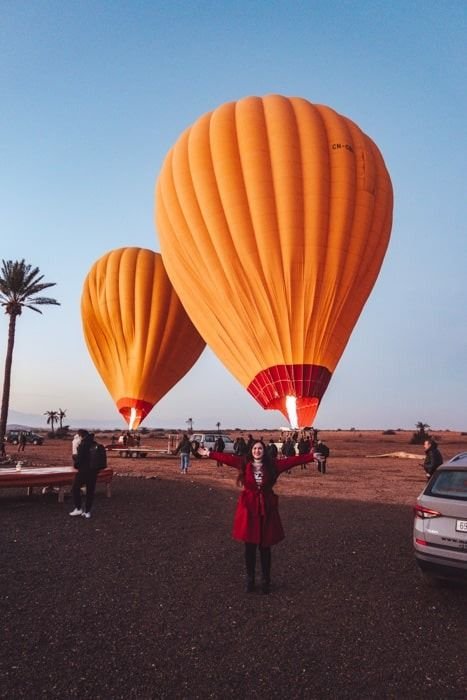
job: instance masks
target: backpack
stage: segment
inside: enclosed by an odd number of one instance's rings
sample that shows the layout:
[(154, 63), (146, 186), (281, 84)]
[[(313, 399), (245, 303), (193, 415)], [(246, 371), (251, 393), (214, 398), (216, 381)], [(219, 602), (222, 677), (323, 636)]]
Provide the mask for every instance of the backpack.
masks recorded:
[(90, 465), (91, 469), (98, 471), (107, 468), (107, 455), (105, 447), (99, 443), (95, 442), (91, 445), (90, 452)]
[(325, 458), (328, 458), (330, 453), (330, 451), (328, 447), (323, 443), (322, 442), (318, 451), (322, 453)]

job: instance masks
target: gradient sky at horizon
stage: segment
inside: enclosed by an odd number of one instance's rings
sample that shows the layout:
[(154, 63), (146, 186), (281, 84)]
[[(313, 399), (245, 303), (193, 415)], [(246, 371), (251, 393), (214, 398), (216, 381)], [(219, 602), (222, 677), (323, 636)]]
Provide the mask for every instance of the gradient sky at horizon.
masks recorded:
[[(29, 414), (66, 407), (72, 425), (85, 418), (125, 426), (89, 357), (82, 334), (79, 305), (83, 281), (92, 264), (107, 251), (126, 245), (160, 249), (153, 221), (154, 185), (165, 155), (182, 131), (202, 114), (229, 100), (271, 93), (295, 95), (330, 106), (356, 122), (379, 145), (394, 184), (395, 204), (392, 237), (382, 271), (325, 395), (315, 424), (322, 428), (411, 428), (419, 419), (438, 429), (466, 430), (467, 344), (466, 310), (467, 124), (467, 4), (463, 1), (319, 1), (158, 2), (74, 2), (8, 0), (0, 5), (1, 166), (0, 171), (0, 259), (26, 259), (57, 285), (48, 292), (62, 303), (60, 307), (44, 307), (42, 316), (27, 310), (18, 320), (9, 408)], [(285, 424), (280, 412), (264, 412), (208, 349), (194, 367), (154, 409), (144, 424), (155, 427), (183, 427), (190, 416), (198, 427), (275, 427)], [(9, 319), (0, 316), (0, 363), (3, 370)]]

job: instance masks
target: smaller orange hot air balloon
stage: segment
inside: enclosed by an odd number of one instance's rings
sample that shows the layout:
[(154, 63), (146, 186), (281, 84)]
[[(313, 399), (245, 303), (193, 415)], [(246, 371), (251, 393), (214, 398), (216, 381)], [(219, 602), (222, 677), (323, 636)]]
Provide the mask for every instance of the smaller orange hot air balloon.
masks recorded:
[(168, 278), (160, 255), (152, 251), (135, 247), (127, 247), (111, 251), (95, 262), (85, 280), (81, 300), (81, 312), (85, 340), (92, 359), (114, 401), (131, 429), (136, 429), (156, 404), (191, 368), (205, 347), (205, 343), (187, 315)]

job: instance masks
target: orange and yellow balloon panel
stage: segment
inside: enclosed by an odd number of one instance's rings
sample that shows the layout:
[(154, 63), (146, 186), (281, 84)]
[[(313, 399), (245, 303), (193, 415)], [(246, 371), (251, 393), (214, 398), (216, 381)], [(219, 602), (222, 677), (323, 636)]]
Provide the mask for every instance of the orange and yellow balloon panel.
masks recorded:
[(205, 347), (205, 343), (186, 313), (167, 276), (161, 255), (150, 250), (134, 247), (126, 247), (110, 251), (94, 263), (85, 280), (81, 300), (81, 312), (85, 340), (93, 362), (122, 415), (131, 429), (136, 429), (154, 406), (192, 367)]
[(248, 98), (224, 104), (201, 117), (179, 137), (165, 159), (156, 187), (156, 221), (164, 264), (173, 286), (204, 339), (231, 372), (264, 408), (281, 410), (294, 426), (311, 425), (321, 400), (379, 272), (387, 248), (392, 222), (393, 196), (390, 178), (381, 154), (374, 142), (352, 121), (326, 106), (313, 104), (302, 98), (273, 95)]

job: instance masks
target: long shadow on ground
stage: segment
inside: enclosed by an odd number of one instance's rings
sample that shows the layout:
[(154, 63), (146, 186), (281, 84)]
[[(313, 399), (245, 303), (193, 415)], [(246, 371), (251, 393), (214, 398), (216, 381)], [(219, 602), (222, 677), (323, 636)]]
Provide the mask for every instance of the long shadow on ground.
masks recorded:
[(223, 698), (227, 697), (264, 698), (466, 698), (464, 621), (467, 617), (467, 596), (464, 587), (428, 588), (418, 575), (411, 549), (412, 514), (409, 507), (304, 498), (280, 497), (286, 540), (273, 549), (273, 590), (269, 596), (243, 593), (243, 547), (229, 538), (237, 493), (191, 482), (115, 478), (112, 500), (97, 494), (93, 519), (69, 518), (70, 503), (58, 504), (55, 497), (26, 497), (15, 490), (0, 494), (2, 565), (0, 575), (3, 640), (0, 658), (0, 697), (5, 698)]

